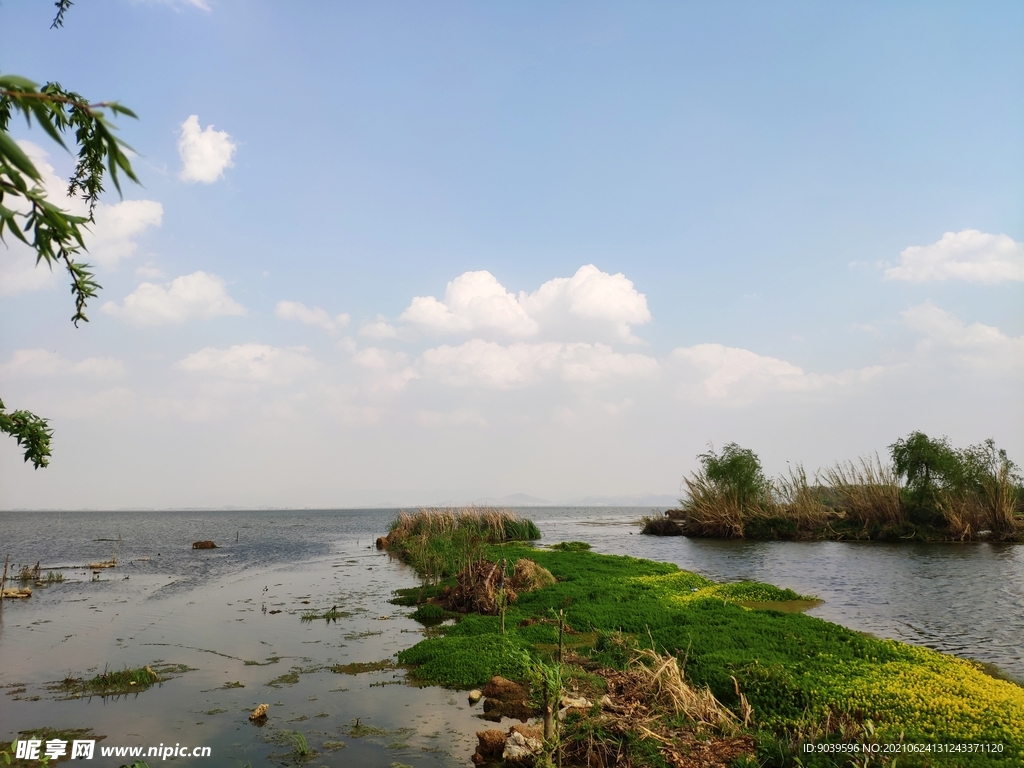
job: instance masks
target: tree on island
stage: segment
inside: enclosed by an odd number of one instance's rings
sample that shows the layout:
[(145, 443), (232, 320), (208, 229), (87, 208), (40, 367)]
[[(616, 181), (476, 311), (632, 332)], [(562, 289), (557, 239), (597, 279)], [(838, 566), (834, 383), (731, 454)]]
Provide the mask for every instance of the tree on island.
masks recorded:
[[(95, 297), (101, 286), (96, 282), (90, 265), (77, 259), (85, 249), (84, 234), (94, 219), (95, 207), (103, 190), (104, 176), (108, 174), (117, 191), (121, 192), (119, 172), (139, 183), (124, 149), (131, 149), (113, 134), (113, 126), (107, 120), (105, 110), (114, 115), (136, 116), (131, 110), (115, 102), (92, 103), (77, 93), (66, 90), (58, 83), (50, 82), (41, 87), (24, 77), (0, 74), (0, 241), (12, 237), (31, 247), (36, 252), (36, 263), (44, 262), (52, 270), (55, 264), (66, 270), (71, 279), (71, 291), (75, 301), (74, 325), (88, 321), (85, 311), (88, 300)], [(23, 116), (30, 127), (34, 121), (55, 141), (67, 151), (66, 136), (73, 135), (78, 160), (69, 181), (67, 196), (78, 196), (89, 204), (89, 216), (72, 215), (47, 201), (40, 172), (8, 132), (10, 122), (15, 113)], [(0, 431), (13, 437), (24, 452), (25, 462), (31, 461), (36, 469), (48, 466), (52, 431), (47, 420), (27, 410), (8, 411), (0, 399)], [(51, 28), (62, 27), (64, 15), (72, 3), (68, 0), (59, 0)]]

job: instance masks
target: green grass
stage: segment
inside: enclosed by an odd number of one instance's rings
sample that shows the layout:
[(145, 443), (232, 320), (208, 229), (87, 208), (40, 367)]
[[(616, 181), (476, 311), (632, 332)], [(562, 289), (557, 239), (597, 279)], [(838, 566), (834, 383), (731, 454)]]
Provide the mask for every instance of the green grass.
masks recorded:
[(187, 665), (155, 664), (151, 667), (147, 665), (140, 668), (127, 668), (117, 671), (106, 671), (89, 679), (68, 676), (54, 686), (53, 689), (63, 694), (65, 698), (79, 698), (93, 696), (105, 697), (138, 693), (167, 680), (174, 675), (192, 670)]
[[(524, 619), (543, 619), (564, 608), (567, 623), (578, 635), (567, 636), (577, 651), (611, 667), (624, 662), (617, 644), (608, 640), (617, 633), (685, 660), (685, 673), (691, 684), (708, 687), (725, 705), (738, 710), (737, 683), (753, 707), (757, 725), (768, 733), (783, 734), (804, 730), (841, 711), (858, 720), (876, 723), (880, 740), (903, 738), (906, 742), (959, 741), (1000, 742), (1006, 747), (1002, 758), (934, 758), (931, 765), (1016, 764), (1024, 760), (1024, 688), (988, 676), (977, 664), (893, 641), (876, 639), (801, 613), (746, 608), (741, 604), (787, 606), (811, 599), (764, 583), (719, 584), (665, 563), (579, 551), (541, 550), (515, 544), (488, 549), (490, 559), (529, 557), (552, 572), (558, 580), (553, 586), (523, 594), (507, 611), (507, 633), (501, 636), (498, 617), (467, 615), (459, 623), (399, 654), (399, 663), (417, 665), (412, 674), (421, 680), (456, 688), (478, 687), (494, 674), (521, 679), (522, 649), (541, 656), (557, 644), (557, 625), (543, 621), (519, 626)], [(900, 765), (923, 765), (924, 761), (901, 758)]]
[(324, 620), (328, 623), (335, 622), (342, 618), (347, 618), (353, 616), (352, 612), (340, 611), (335, 608), (321, 612), (313, 610), (303, 612), (300, 616), (300, 620), (304, 623), (308, 623), (319, 620)]
[(395, 662), (391, 659), (385, 659), (374, 662), (357, 662), (345, 664), (337, 664), (330, 667), (331, 671), (339, 674), (356, 675), (368, 672), (391, 670), (396, 668)]
[(561, 542), (551, 545), (551, 550), (564, 551), (581, 551), (590, 550), (591, 546), (589, 543), (576, 541), (572, 541), (568, 542)]

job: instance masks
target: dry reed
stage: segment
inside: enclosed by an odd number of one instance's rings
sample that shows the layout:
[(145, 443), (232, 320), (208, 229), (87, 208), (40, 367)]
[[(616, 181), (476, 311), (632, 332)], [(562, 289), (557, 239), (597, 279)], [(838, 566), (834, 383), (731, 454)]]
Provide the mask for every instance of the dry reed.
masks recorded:
[(1015, 512), (1020, 492), (1020, 488), (1015, 483), (1009, 462), (1003, 462), (995, 472), (985, 478), (982, 483), (983, 491), (981, 500), (990, 530), (1002, 534), (1015, 532), (1018, 524), (1015, 518)]
[(683, 480), (689, 494), (684, 506), (686, 517), (683, 527), (685, 533), (718, 538), (742, 538), (744, 534), (745, 512), (749, 512), (743, 508), (739, 501), (737, 494), (721, 488), (713, 482), (701, 471)]
[(480, 535), (489, 543), (500, 543), (513, 540), (528, 540), (540, 538), (539, 532), (534, 524), (509, 509), (466, 507), (461, 509), (449, 508), (422, 508), (413, 513), (402, 510), (391, 526), (387, 539), (389, 545), (416, 536), (449, 537), (462, 530), (469, 530)]
[(876, 454), (873, 459), (862, 457), (857, 463), (851, 462), (839, 463), (823, 472), (822, 476), (835, 504), (845, 513), (847, 519), (860, 524), (865, 528), (877, 525), (901, 525), (906, 519), (900, 500), (900, 487), (891, 467), (883, 465)]
[(831, 510), (823, 503), (820, 486), (809, 484), (804, 467), (799, 464), (794, 468), (790, 466), (787, 476), (780, 477), (772, 486), (775, 499), (775, 514), (794, 521), (799, 530), (813, 530), (825, 524), (832, 515)]
[[(721, 704), (707, 688), (699, 689), (692, 686), (687, 682), (675, 656), (662, 654), (650, 649), (636, 649), (628, 670), (638, 683), (640, 689), (646, 691), (650, 703), (675, 715), (681, 715), (697, 724), (713, 728), (720, 733), (734, 733), (738, 731), (739, 722), (736, 716)], [(744, 696), (740, 694), (744, 718), (748, 723), (752, 714)]]

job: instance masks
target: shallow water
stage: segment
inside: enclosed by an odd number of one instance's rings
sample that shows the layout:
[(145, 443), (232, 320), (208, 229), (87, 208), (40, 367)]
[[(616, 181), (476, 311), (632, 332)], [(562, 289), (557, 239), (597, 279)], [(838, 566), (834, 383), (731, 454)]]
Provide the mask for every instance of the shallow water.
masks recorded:
[[(311, 766), (469, 765), (476, 731), (489, 726), (458, 692), (401, 685), (405, 672), (389, 670), (352, 676), (330, 672), (330, 664), (379, 661), (418, 641), (423, 628), (387, 601), (394, 589), (418, 583), (408, 568), (373, 549), (373, 539), (386, 531), (394, 510), (338, 511), (0, 513), (0, 557), (9, 552), (13, 563), (65, 568), (65, 583), (37, 589), (29, 601), (5, 601), (0, 616), (0, 727), (0, 741), (26, 729), (48, 726), (93, 728), (107, 746), (203, 745), (214, 749), (208, 765), (267, 764), (290, 749), (270, 742), (289, 731), (301, 731), (320, 753)], [(670, 561), (718, 580), (758, 579), (824, 599), (811, 613), (852, 628), (990, 662), (1024, 681), (1024, 547), (984, 545), (886, 545), (882, 544), (708, 541), (640, 536), (635, 521), (649, 509), (524, 509), (538, 523), (547, 542), (583, 539), (600, 551)], [(159, 687), (129, 697), (60, 701), (44, 686), (70, 675), (78, 677), (160, 661), (193, 667)], [(90, 570), (70, 567), (109, 558), (119, 535), (119, 567), (101, 572), (97, 582)], [(352, 614), (336, 623), (299, 621), (302, 611), (332, 608)], [(247, 722), (248, 713), (262, 702), (270, 704), (270, 718), (262, 729)], [(214, 539), (223, 548), (196, 552), (189, 546), (198, 539)], [(382, 732), (352, 737), (355, 719)], [(97, 765), (120, 765), (129, 760), (97, 756)], [(294, 671), (299, 682), (269, 683)], [(346, 743), (334, 752), (322, 748), (330, 741)]]

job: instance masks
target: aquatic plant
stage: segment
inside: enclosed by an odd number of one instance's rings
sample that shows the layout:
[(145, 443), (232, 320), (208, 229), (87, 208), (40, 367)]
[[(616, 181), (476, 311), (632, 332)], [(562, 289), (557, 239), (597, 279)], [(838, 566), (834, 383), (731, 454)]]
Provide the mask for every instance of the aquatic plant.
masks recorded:
[(303, 759), (311, 754), (306, 737), (301, 732), (296, 731), (292, 732), (287, 732), (283, 735), (290, 741), (293, 746), (293, 750), (296, 756)]
[[(676, 658), (680, 674), (695, 691), (706, 689), (742, 723), (745, 718), (782, 742), (795, 730), (828, 726), (822, 738), (837, 739), (856, 722), (860, 728), (870, 719), (879, 740), (936, 741), (947, 739), (999, 742), (1005, 745), (1004, 765), (1024, 761), (1024, 688), (991, 677), (973, 663), (893, 641), (875, 639), (807, 615), (762, 609), (802, 597), (793, 592), (757, 582), (719, 584), (670, 564), (583, 551), (565, 552), (508, 545), (489, 549), (489, 559), (527, 557), (551, 571), (558, 581), (547, 587), (520, 595), (507, 609), (506, 633), (501, 635), (499, 617), (467, 614), (455, 625), (399, 654), (399, 662), (416, 665), (412, 677), (457, 688), (478, 687), (495, 674), (522, 680), (525, 675), (522, 651), (537, 659), (555, 659), (559, 628), (548, 617), (564, 609), (566, 649), (592, 663), (629, 671), (638, 647)], [(970, 765), (972, 758), (934, 759), (932, 765)], [(640, 751), (643, 738), (628, 747)], [(617, 734), (615, 743), (624, 743), (628, 736)]]
[(188, 671), (189, 667), (182, 665), (157, 665), (159, 672), (148, 665), (138, 668), (127, 668), (117, 671), (106, 670), (90, 679), (77, 678), (69, 675), (52, 688), (71, 698), (79, 698), (85, 696), (98, 696), (102, 697), (122, 695), (146, 690), (155, 684), (164, 682), (172, 674)]
[(591, 544), (579, 541), (570, 541), (568, 542), (561, 542), (551, 545), (551, 549), (562, 551), (582, 551), (592, 549)]
[(333, 606), (331, 609), (321, 612), (314, 610), (308, 610), (303, 612), (300, 616), (300, 620), (304, 623), (308, 623), (319, 620), (324, 620), (328, 623), (335, 622), (342, 618), (347, 618), (353, 615), (351, 612), (342, 611), (338, 610), (337, 606)]
[(330, 667), (331, 671), (339, 674), (356, 675), (368, 672), (391, 670), (395, 669), (396, 665), (393, 659), (385, 659), (374, 662), (356, 662), (345, 664), (337, 664)]
[(432, 603), (425, 603), (417, 608), (417, 610), (410, 615), (410, 618), (425, 624), (433, 624), (440, 623), (446, 617), (447, 613), (442, 606)]

